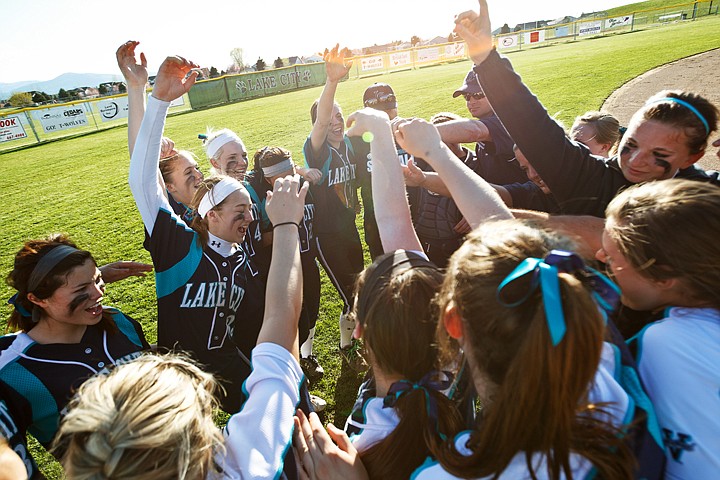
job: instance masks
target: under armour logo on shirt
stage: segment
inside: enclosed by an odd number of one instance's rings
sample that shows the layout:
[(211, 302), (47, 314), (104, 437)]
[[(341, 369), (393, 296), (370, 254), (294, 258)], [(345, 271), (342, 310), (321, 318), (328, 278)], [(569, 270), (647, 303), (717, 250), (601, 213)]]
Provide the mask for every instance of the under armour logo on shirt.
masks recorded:
[(211, 242), (211, 246), (221, 247), (221, 243), (213, 240)]

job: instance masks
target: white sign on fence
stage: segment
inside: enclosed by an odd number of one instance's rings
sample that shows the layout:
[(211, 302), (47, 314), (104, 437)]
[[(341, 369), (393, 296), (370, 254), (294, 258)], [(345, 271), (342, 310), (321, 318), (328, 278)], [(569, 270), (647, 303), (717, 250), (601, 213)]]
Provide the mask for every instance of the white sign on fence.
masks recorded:
[(578, 33), (582, 36), (587, 35), (597, 35), (601, 33), (602, 29), (602, 21), (595, 21), (591, 22), (579, 23), (579, 29)]
[(28, 137), (22, 124), (19, 116), (13, 115), (14, 116), (0, 117), (0, 142), (4, 142)]
[(98, 101), (96, 104), (97, 109), (100, 114), (102, 121), (104, 122), (128, 117), (128, 100), (127, 95), (123, 97), (119, 97)]
[(460, 42), (446, 45), (445, 50), (445, 57), (448, 58), (462, 57), (466, 56), (465, 51), (465, 42)]
[(43, 127), (44, 132), (49, 133), (88, 125), (88, 121), (84, 110), (81, 105), (72, 105), (68, 106), (45, 109), (35, 111), (35, 118), (38, 119)]
[(519, 42), (519, 35), (508, 35), (506, 36), (502, 36), (498, 37), (497, 47), (501, 49), (508, 48), (514, 48), (518, 46)]
[(180, 97), (179, 97), (171, 102), (169, 106), (170, 107), (172, 107), (181, 106), (185, 104), (184, 99), (184, 95)]
[(606, 29), (624, 26), (628, 26), (632, 25), (633, 19), (633, 14), (628, 16), (610, 18), (605, 20), (605, 27)]
[(396, 67), (411, 64), (411, 52), (406, 51), (391, 53), (389, 57), (390, 59), (390, 63), (392, 67)]
[(535, 30), (537, 31), (526, 32), (524, 35), (524, 43), (527, 44), (539, 43), (545, 41), (545, 30)]
[(439, 47), (433, 48), (426, 48), (418, 50), (417, 53), (418, 62), (424, 63), (425, 62), (431, 62), (439, 60), (440, 56)]
[(375, 56), (373, 57), (369, 57), (361, 59), (361, 70), (363, 71), (374, 70), (383, 68), (384, 63), (383, 62), (383, 56)]

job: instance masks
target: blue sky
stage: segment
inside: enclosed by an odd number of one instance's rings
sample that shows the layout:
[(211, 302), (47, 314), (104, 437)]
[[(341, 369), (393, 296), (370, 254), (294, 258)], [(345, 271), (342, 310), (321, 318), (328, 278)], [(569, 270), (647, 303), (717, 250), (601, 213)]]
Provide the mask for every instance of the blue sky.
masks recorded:
[[(147, 54), (150, 69), (155, 70), (167, 55), (180, 54), (206, 67), (214, 66), (222, 70), (233, 62), (229, 54), (234, 47), (243, 47), (245, 63), (253, 63), (261, 56), (268, 64), (279, 56), (310, 55), (336, 43), (353, 48), (410, 39), (414, 34), (424, 39), (451, 33), (454, 15), (465, 10), (478, 8), (475, 0), (366, 0), (362, 1), (282, 0), (249, 1), (237, 0), (168, 1), (164, 0), (118, 0), (100, 2), (88, 0), (0, 0), (0, 18), (3, 24), (0, 39), (0, 84), (26, 80), (49, 80), (65, 72), (86, 73), (112, 73), (117, 71), (114, 56), (115, 49), (126, 40), (140, 40), (140, 49)], [(541, 2), (534, 0), (489, 0), (493, 29), (506, 22), (511, 24), (605, 9), (631, 2), (627, 0), (552, 0)]]

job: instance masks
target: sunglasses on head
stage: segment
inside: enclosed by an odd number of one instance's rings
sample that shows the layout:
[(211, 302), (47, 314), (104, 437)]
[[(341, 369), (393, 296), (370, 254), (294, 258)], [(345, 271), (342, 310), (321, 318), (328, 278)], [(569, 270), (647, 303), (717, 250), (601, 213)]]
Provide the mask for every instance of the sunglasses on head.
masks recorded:
[(372, 106), (376, 105), (380, 103), (389, 103), (397, 101), (395, 95), (391, 93), (392, 94), (385, 94), (379, 95), (374, 98), (367, 99), (365, 102), (365, 106)]
[(477, 92), (479, 93), (463, 93), (462, 95), (466, 101), (468, 101), (472, 98), (477, 100), (481, 100), (487, 96), (482, 92)]

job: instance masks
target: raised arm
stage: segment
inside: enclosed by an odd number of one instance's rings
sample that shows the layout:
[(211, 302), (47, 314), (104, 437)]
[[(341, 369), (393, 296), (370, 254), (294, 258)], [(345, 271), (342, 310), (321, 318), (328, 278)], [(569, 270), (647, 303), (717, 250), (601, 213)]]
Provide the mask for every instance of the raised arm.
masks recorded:
[(491, 217), (500, 219), (512, 218), (512, 215), (495, 190), (484, 180), (458, 159), (442, 141), (435, 126), (423, 120), (415, 119), (398, 124), (395, 137), (399, 144), (409, 153), (416, 157), (424, 159), (437, 172), (452, 195), (455, 202), (470, 225), (474, 228), (484, 221)]
[(331, 51), (326, 49), (323, 56), (325, 63), (327, 75), (325, 85), (318, 102), (317, 117), (312, 129), (310, 137), (312, 148), (314, 153), (318, 153), (326, 139), (330, 126), (335, 94), (339, 82), (348, 72), (353, 62), (346, 64), (345, 58), (351, 54), (347, 48), (340, 50), (337, 44)]
[(171, 101), (181, 96), (189, 90), (196, 80), (197, 72), (191, 70), (197, 65), (180, 57), (168, 57), (161, 65), (152, 94), (148, 102), (147, 110), (144, 115), (130, 162), (129, 185), (147, 232), (151, 235), (159, 207), (171, 211), (172, 210), (164, 194), (164, 188), (158, 174), (158, 165), (160, 156), (162, 135), (167, 111)]
[(402, 168), (398, 160), (389, 120), (385, 112), (370, 108), (365, 108), (354, 113), (348, 118), (347, 123), (350, 128), (347, 135), (354, 136), (367, 135), (371, 137), (371, 153), (373, 161), (372, 190), (374, 204), (384, 207), (374, 211), (384, 252), (390, 252), (399, 249), (422, 251), (422, 247), (413, 227), (403, 177)]
[(130, 154), (132, 154), (145, 110), (145, 90), (148, 79), (147, 61), (144, 53), (140, 52), (140, 61), (138, 62), (135, 57), (135, 49), (140, 42), (136, 41), (128, 41), (121, 45), (116, 52), (116, 57), (118, 65), (127, 85), (128, 101), (128, 146)]
[(257, 340), (258, 345), (265, 342), (275, 343), (290, 351), (297, 360), (298, 356), (298, 323), (302, 302), (302, 268), (300, 260), (298, 227), (303, 218), (305, 199), (309, 185), (307, 181), (299, 189), (300, 175), (295, 175), (276, 180), (272, 192), (267, 193), (266, 212), (273, 225), (273, 236), (272, 257), (266, 287), (266, 297), (263, 324)]

